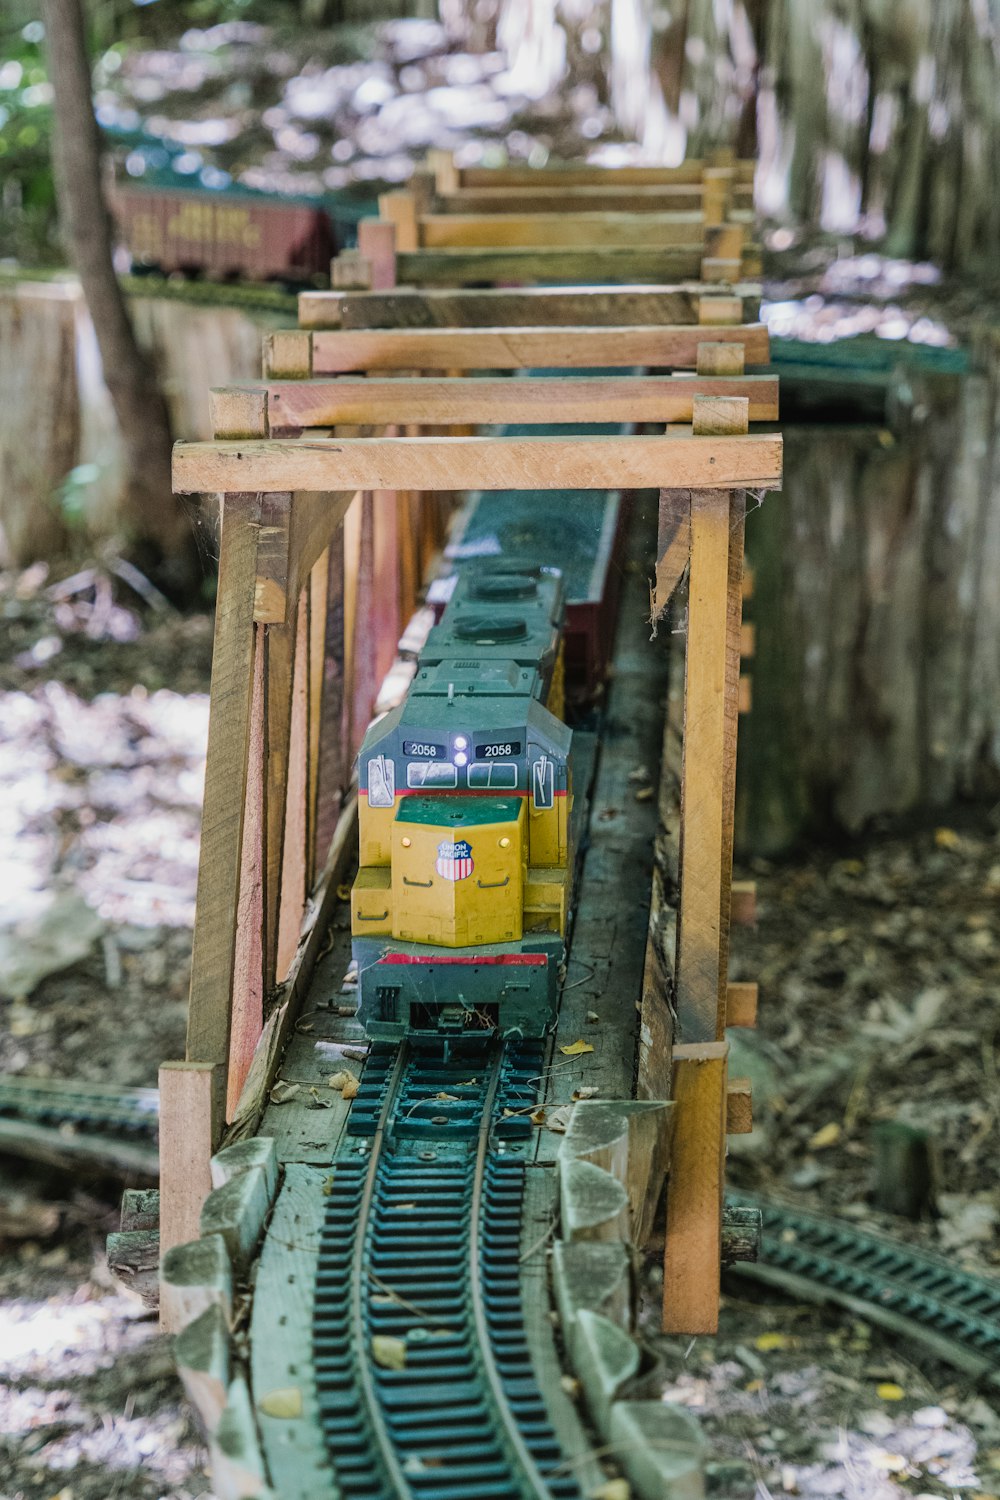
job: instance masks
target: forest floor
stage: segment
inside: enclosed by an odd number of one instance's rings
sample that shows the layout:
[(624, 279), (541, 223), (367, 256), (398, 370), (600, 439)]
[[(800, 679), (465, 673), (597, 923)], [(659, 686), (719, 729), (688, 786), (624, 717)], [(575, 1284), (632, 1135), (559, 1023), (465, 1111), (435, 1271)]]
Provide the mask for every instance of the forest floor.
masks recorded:
[[(734, 962), (762, 985), (759, 1031), (733, 1035), (733, 1072), (754, 1079), (755, 1134), (732, 1141), (731, 1180), (910, 1237), (988, 1274), (998, 1274), (996, 1158), (1000, 1087), (996, 1056), (1000, 839), (990, 818), (965, 814), (907, 836), (882, 832), (846, 850), (749, 868), (758, 885), (758, 928), (741, 934)], [(0, 934), (0, 1071), (154, 1085), (158, 1061), (182, 1053), (206, 724), (211, 617), (149, 612), (98, 568), (57, 584), (39, 570), (0, 578), (5, 650), (0, 665), (0, 867), (6, 906)], [(1000, 1415), (994, 1402), (962, 1377), (853, 1317), (782, 1301), (735, 1277), (728, 1283), (719, 1338), (666, 1341), (654, 1335), (658, 1268), (650, 1261), (646, 1315), (650, 1340), (663, 1357), (667, 1395), (698, 1413), (710, 1444), (710, 1493), (724, 1500), (841, 1496), (854, 1500), (1000, 1496)], [(203, 1453), (154, 1320), (110, 1283), (103, 1259), (103, 1238), (115, 1225), (119, 1184), (85, 1179), (0, 1159), (0, 1500), (210, 1500)], [(934, 1149), (923, 1221), (891, 1220), (871, 1207), (876, 1127), (896, 1120), (928, 1130)]]

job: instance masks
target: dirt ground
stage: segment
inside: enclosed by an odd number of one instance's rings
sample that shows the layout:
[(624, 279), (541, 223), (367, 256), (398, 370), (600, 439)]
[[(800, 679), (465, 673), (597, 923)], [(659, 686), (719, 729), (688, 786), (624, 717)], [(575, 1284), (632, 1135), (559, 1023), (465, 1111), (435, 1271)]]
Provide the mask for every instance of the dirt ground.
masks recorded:
[[(732, 1181), (876, 1223), (995, 1275), (999, 1258), (995, 1169), (1000, 1090), (996, 1060), (1000, 839), (989, 815), (965, 813), (908, 836), (881, 833), (852, 848), (749, 869), (758, 886), (759, 927), (739, 935), (736, 972), (762, 984), (759, 1031), (734, 1035), (733, 1071), (754, 1079), (756, 1134), (733, 1140)], [(0, 869), (8, 895), (0, 935), (0, 1071), (152, 1084), (159, 1060), (181, 1053), (190, 947), (211, 634), (209, 617), (148, 610), (118, 583), (96, 577), (71, 596), (38, 572), (0, 579), (6, 653), (0, 664)], [(857, 1500), (1000, 1495), (1000, 1416), (989, 1393), (851, 1317), (766, 1297), (750, 1280), (730, 1279), (718, 1339), (662, 1340), (654, 1334), (658, 1267), (648, 1264), (645, 1332), (662, 1359), (664, 1392), (699, 1415), (710, 1447), (710, 1493), (725, 1500), (836, 1496)], [(85, 1180), (0, 1161), (0, 1500), (210, 1500), (203, 1453), (153, 1321), (109, 1283), (100, 1247), (115, 1222), (118, 1185)], [(928, 1216), (916, 1223), (879, 1216), (872, 1206), (876, 1127), (889, 1120), (916, 1125), (929, 1134)]]

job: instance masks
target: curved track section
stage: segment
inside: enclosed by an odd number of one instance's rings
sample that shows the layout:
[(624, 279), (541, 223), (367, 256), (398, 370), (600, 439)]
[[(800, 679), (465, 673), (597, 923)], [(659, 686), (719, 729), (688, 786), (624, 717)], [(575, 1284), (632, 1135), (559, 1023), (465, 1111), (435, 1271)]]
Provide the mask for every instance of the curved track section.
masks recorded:
[(533, 1106), (540, 1059), (539, 1046), (482, 1046), (446, 1061), (437, 1053), (382, 1049), (371, 1059), (352, 1116), (348, 1145), (337, 1160), (320, 1246), (314, 1319), (314, 1360), (322, 1424), (338, 1486), (344, 1496), (377, 1500), (580, 1500), (578, 1480), (560, 1469), (564, 1458), (533, 1371), (525, 1329), (520, 1282), (521, 1231), (526, 1169), (517, 1146), (532, 1130), (525, 1112)]
[(741, 1273), (818, 1301), (833, 1300), (901, 1335), (919, 1340), (940, 1358), (979, 1377), (1000, 1383), (1000, 1283), (967, 1273), (942, 1258), (885, 1236), (860, 1229), (847, 1221), (810, 1213), (775, 1201), (738, 1193), (729, 1193), (727, 1203), (762, 1210), (763, 1234), (759, 1262), (734, 1267)]

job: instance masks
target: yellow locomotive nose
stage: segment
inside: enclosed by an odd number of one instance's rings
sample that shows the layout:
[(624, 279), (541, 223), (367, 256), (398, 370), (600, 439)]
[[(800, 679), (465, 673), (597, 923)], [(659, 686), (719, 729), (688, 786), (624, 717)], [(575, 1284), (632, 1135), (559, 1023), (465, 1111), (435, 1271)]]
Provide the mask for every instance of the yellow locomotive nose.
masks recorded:
[(525, 870), (525, 798), (409, 796), (398, 805), (392, 831), (392, 936), (401, 940), (453, 948), (514, 941), (521, 939)]

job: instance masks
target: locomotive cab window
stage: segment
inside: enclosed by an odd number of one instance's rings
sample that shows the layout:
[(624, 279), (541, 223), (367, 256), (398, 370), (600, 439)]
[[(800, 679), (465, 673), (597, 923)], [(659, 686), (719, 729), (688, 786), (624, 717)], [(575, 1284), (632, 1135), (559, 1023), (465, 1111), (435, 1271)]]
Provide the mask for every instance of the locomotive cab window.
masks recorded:
[(458, 783), (457, 767), (452, 763), (444, 761), (415, 761), (407, 764), (407, 788), (456, 788)]
[(471, 789), (516, 790), (518, 783), (518, 767), (515, 763), (491, 761), (483, 761), (470, 764), (468, 771), (468, 784)]

